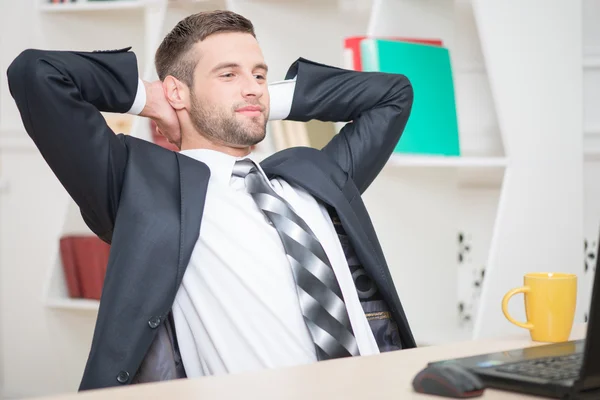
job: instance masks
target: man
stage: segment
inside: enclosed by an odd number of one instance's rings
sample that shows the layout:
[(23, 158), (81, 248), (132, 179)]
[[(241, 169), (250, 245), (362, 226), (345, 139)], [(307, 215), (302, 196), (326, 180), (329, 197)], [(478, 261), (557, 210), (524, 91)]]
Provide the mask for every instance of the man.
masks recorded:
[[(80, 390), (178, 378), (205, 376), (287, 366), (414, 347), (414, 341), (376, 235), (360, 196), (384, 166), (402, 133), (412, 106), (412, 90), (406, 76), (348, 71), (300, 58), (290, 66), (285, 81), (267, 85), (267, 68), (250, 20), (229, 11), (194, 14), (181, 21), (166, 37), (156, 53), (157, 82), (144, 82), (139, 79), (135, 54), (128, 49), (99, 52), (25, 50), (8, 67), (8, 83), (26, 129), (50, 167), (78, 205), (89, 229), (112, 246), (94, 335)], [(258, 165), (249, 148), (263, 140), (268, 119), (351, 121), (323, 149), (293, 148), (276, 153)], [(134, 113), (153, 120), (161, 133), (182, 150), (176, 153), (145, 141), (110, 131), (100, 112)]]

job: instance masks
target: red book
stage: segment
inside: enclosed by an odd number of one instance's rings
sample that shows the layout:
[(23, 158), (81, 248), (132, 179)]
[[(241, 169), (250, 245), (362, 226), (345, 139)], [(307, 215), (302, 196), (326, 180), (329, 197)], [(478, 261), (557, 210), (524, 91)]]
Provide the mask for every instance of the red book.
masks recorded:
[(79, 298), (82, 296), (81, 291), (79, 274), (76, 266), (74, 244), (72, 238), (68, 237), (64, 237), (60, 239), (60, 253), (69, 298)]
[[(348, 69), (352, 69), (358, 71), (362, 71), (362, 67), (360, 46), (360, 42), (364, 39), (369, 38), (368, 36), (352, 36), (354, 37), (349, 37), (344, 40), (344, 48), (347, 58), (345, 67)], [(443, 46), (442, 41), (438, 39), (410, 38), (402, 37), (380, 37), (380, 39), (408, 42), (426, 44), (434, 46)]]
[(103, 284), (108, 262), (110, 250), (110, 245), (104, 242), (96, 236), (85, 236), (74, 235), (70, 236), (66, 236), (60, 239), (60, 247), (64, 273), (68, 288), (69, 296), (73, 298), (82, 298), (99, 300), (101, 296)]

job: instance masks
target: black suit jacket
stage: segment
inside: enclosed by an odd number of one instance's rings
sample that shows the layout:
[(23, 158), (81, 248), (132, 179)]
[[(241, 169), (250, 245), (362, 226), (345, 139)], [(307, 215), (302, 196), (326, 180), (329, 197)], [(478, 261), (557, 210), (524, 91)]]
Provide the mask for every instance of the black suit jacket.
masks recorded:
[[(201, 162), (145, 141), (110, 131), (100, 112), (126, 113), (134, 102), (138, 81), (136, 55), (127, 48), (108, 52), (90, 52), (25, 50), (10, 65), (7, 72), (10, 91), (19, 109), (25, 128), (51, 169), (80, 208), (82, 216), (91, 230), (112, 246), (90, 352), (80, 386), (80, 390), (132, 383), (161, 327), (168, 321), (172, 305), (199, 234), (210, 169)], [(291, 65), (286, 78), (296, 76), (296, 86), (289, 120), (352, 121), (322, 149), (294, 148), (281, 151), (264, 160), (261, 164), (268, 177), (278, 176), (305, 189), (335, 212), (363, 268), (375, 283), (398, 328), (403, 349), (414, 347), (415, 343), (381, 248), (361, 196), (386, 163), (402, 133), (409, 115), (413, 97), (411, 85), (404, 75), (344, 70), (300, 58)]]

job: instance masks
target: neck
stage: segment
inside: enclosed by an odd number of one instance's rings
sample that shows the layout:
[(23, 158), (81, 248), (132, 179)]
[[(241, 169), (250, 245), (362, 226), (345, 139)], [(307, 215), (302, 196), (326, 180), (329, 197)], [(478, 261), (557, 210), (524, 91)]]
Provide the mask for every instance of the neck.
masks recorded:
[(182, 139), (181, 146), (181, 150), (201, 149), (205, 149), (217, 151), (236, 157), (242, 157), (248, 155), (251, 151), (251, 147), (234, 147), (221, 143), (217, 143), (196, 132), (194, 135), (185, 135)]

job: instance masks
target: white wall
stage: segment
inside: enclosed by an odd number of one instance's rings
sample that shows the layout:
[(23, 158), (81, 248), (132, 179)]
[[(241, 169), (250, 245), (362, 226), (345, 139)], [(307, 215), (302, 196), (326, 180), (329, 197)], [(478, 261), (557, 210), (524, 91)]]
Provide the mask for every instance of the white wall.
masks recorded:
[[(9, 190), (0, 196), (0, 368), (4, 393), (17, 397), (76, 390), (87, 354), (95, 317), (94, 311), (59, 311), (45, 308), (42, 303), (43, 286), (48, 270), (54, 264), (66, 199), (63, 190), (23, 134), (19, 117), (7, 91), (5, 73), (8, 63), (23, 49), (31, 46), (80, 49), (117, 48), (132, 45), (143, 59), (143, 15), (136, 11), (89, 16), (77, 22), (70, 15), (36, 16), (33, 0), (10, 1), (11, 9), (0, 3), (0, 83), (0, 173), (10, 184)], [(446, 169), (414, 170), (387, 166), (382, 174), (364, 195), (401, 297), (418, 340), (427, 342), (430, 334), (442, 326), (472, 327), (472, 321), (463, 321), (466, 314), (475, 316), (479, 289), (471, 284), (486, 265), (500, 187), (458, 188), (456, 171)], [(500, 155), (504, 153), (496, 113), (472, 10), (468, 0), (456, 0), (452, 8), (448, 0), (393, 0), (418, 14), (417, 3), (427, 11), (418, 24), (394, 24), (394, 34), (443, 35), (452, 50), (462, 150), (467, 154)], [(342, 66), (342, 37), (365, 33), (370, 19), (367, 12), (338, 14), (333, 6), (319, 0), (282, 4), (270, 1), (252, 4), (248, 1), (232, 0), (229, 5), (253, 20), (274, 80), (281, 79), (291, 62), (300, 56)], [(585, 237), (596, 242), (600, 217), (599, 163), (587, 163), (585, 173)], [(600, 103), (592, 84), (600, 81), (598, 69), (590, 69), (584, 76), (589, 85), (584, 94), (585, 103), (584, 118), (586, 131), (600, 133), (600, 115), (596, 111)], [(600, 58), (599, 1), (587, 0), (582, 44)], [(458, 232), (464, 232), (470, 251), (463, 251), (457, 242)], [(458, 301), (465, 301), (465, 313), (457, 313)], [(465, 261), (459, 265), (456, 255), (462, 251)], [(181, 14), (169, 20), (165, 29), (170, 28)], [(308, 20), (313, 28), (303, 29)]]
[(4, 371), (4, 391), (6, 395), (21, 396), (57, 392), (76, 387), (89, 349), (89, 341), (94, 320), (89, 314), (52, 311), (44, 307), (42, 295), (50, 263), (56, 256), (57, 240), (63, 221), (63, 205), (66, 199), (64, 191), (40, 157), (34, 151), (2, 151), (2, 168), (10, 184), (7, 194), (2, 198), (0, 236), (2, 240), (0, 251), (1, 278), (0, 301), (3, 337), (2, 347)]
[[(3, 339), (3, 332), (2, 328), (3, 314), (2, 309), (0, 304), (0, 388), (4, 388), (4, 368), (3, 345), (2, 347)], [(2, 12), (0, 12), (0, 26), (5, 25), (5, 14)], [(1, 53), (5, 39), (5, 36), (0, 34), (0, 53)], [(1, 114), (2, 110), (2, 99), (1, 92), (2, 88), (0, 86), (0, 125), (2, 120)], [(0, 290), (2, 287), (2, 283), (1, 262), (0, 265)], [(1, 178), (2, 174), (2, 170), (0, 169), (0, 184), (1, 186), (3, 181)], [(0, 208), (2, 204), (2, 200), (0, 196)], [(0, 399), (2, 395), (2, 390), (0, 390)], [(0, 216), (0, 225), (2, 224), (2, 220)], [(0, 244), (2, 240), (2, 236), (0, 236)], [(0, 258), (2, 256), (0, 247)], [(1, 62), (0, 65), (1, 68)], [(1, 168), (1, 162), (0, 167)]]
[[(498, 317), (498, 308), (504, 294), (513, 287), (521, 286), (525, 272), (556, 271), (578, 273), (581, 279), (583, 222), (582, 69), (582, 11), (580, 2), (548, 2), (534, 1), (526, 2), (506, 1), (501, 4), (475, 1), (474, 8), (490, 83), (505, 147), (510, 162), (505, 178), (491, 246), (487, 279), (494, 284), (484, 285), (479, 317), (475, 327), (475, 337), (500, 335), (519, 331), (517, 327)], [(525, 316), (522, 300), (510, 302), (509, 310), (518, 320), (524, 320)], [(511, 28), (511, 35), (505, 35), (508, 24)], [(546, 11), (541, 19), (539, 12), (543, 7)]]
[(230, 0), (231, 9), (244, 15), (251, 19), (255, 25), (257, 37), (269, 67), (269, 80), (274, 81), (283, 79), (291, 63), (299, 57), (310, 59), (342, 67), (343, 63), (342, 50), (344, 37), (364, 34), (366, 30), (369, 16), (368, 12), (358, 14), (351, 12), (341, 14), (336, 2), (319, 0), (308, 0), (296, 2), (265, 2), (259, 3), (242, 0)]
[[(583, 272), (584, 278), (580, 288), (586, 298), (590, 297), (595, 268), (595, 263), (598, 256), (597, 250), (600, 227), (600, 156), (600, 114), (598, 110), (600, 106), (600, 57), (600, 7), (600, 1), (588, 1), (583, 1), (583, 62), (584, 66), (583, 75), (583, 115), (584, 145), (587, 161), (584, 165), (584, 223), (583, 227), (584, 235), (584, 258)], [(587, 311), (589, 303), (579, 305), (583, 312)]]
[(90, 15), (84, 15), (77, 21), (67, 15), (37, 15), (34, 0), (23, 0), (16, 2), (1, 2), (0, 10), (3, 20), (0, 26), (0, 37), (11, 39), (2, 41), (0, 53), (0, 172), (10, 187), (0, 195), (0, 362), (2, 366), (2, 393), (9, 398), (77, 390), (87, 355), (95, 319), (93, 312), (71, 312), (51, 310), (44, 307), (42, 295), (49, 268), (56, 259), (58, 240), (64, 217), (64, 207), (67, 201), (64, 191), (22, 130), (21, 120), (6, 86), (6, 68), (19, 52), (28, 47), (87, 50), (117, 48), (131, 45), (143, 54), (142, 13), (131, 11)]

